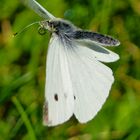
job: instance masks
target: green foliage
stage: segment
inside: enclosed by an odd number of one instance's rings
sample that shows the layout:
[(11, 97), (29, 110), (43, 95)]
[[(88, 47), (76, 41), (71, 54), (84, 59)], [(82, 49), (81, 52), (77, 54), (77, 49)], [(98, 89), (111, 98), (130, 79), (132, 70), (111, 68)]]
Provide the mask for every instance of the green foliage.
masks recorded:
[(45, 72), (46, 62), (46, 55), (48, 43), (50, 36), (48, 32), (48, 35), (40, 36), (37, 32), (37, 25), (32, 26), (31, 28), (14, 38), (12, 36), (13, 33), (21, 29), (25, 26), (35, 21), (42, 20), (39, 16), (16, 0), (11, 0), (7, 1), (1, 0), (0, 3), (0, 77), (0, 140), (60, 140), (136, 140), (140, 139), (140, 61), (140, 1), (138, 0), (73, 0), (37, 0), (49, 11), (56, 16), (70, 20), (76, 25), (82, 28), (88, 29), (111, 35), (117, 38), (121, 41), (121, 46), (112, 49), (120, 55), (120, 59), (118, 62), (108, 65), (113, 69), (116, 80), (112, 88), (112, 90), (108, 99), (103, 107), (96, 117), (91, 121), (85, 124), (79, 124), (74, 117), (69, 121), (59, 126), (50, 128), (42, 126), (42, 109), (44, 98)]

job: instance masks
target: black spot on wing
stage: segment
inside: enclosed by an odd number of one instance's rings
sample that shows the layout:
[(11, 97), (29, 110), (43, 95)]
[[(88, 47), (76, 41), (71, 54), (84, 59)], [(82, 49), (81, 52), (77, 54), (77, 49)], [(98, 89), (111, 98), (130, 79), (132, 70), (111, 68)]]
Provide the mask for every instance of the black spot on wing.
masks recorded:
[(56, 92), (54, 95), (55, 102), (56, 101), (58, 101), (58, 96)]
[(68, 94), (64, 93), (64, 98), (67, 99), (67, 95)]

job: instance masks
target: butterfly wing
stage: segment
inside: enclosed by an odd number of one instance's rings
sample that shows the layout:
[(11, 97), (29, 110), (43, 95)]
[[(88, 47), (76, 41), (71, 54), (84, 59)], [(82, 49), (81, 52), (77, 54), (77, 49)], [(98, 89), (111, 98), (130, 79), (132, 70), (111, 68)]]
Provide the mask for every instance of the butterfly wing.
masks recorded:
[(113, 62), (118, 60), (119, 59), (119, 55), (109, 50), (94, 42), (82, 40), (80, 41), (76, 41), (76, 45), (80, 47), (81, 47), (80, 50), (83, 56), (85, 54), (87, 55), (88, 53), (89, 57), (97, 59), (98, 61), (105, 62)]
[(44, 125), (52, 126), (63, 123), (71, 117), (74, 111), (74, 99), (71, 82), (69, 69), (68, 66), (68, 62), (67, 57), (65, 51), (65, 46), (60, 39), (60, 38), (55, 35), (54, 35), (51, 40), (49, 46), (48, 54), (47, 59), (47, 76), (46, 81), (45, 96), (46, 102), (45, 100), (44, 110), (44, 114), (43, 118), (44, 122)]
[(85, 41), (96, 43), (103, 46), (116, 46), (120, 45), (120, 42), (116, 39), (110, 36), (101, 34), (99, 33), (87, 31), (80, 30), (76, 30), (73, 34), (73, 38), (77, 40), (82, 41), (84, 40)]
[(22, 0), (20, 1), (29, 7), (34, 11), (40, 16), (46, 19), (54, 19), (55, 17), (44, 8), (36, 1), (34, 0)]
[(73, 46), (75, 46), (70, 48), (72, 49), (67, 50), (68, 63), (69, 65), (71, 78), (73, 90), (74, 98), (75, 96), (74, 105), (74, 113), (77, 119), (82, 123), (84, 123), (92, 119), (97, 113), (101, 108), (108, 96), (111, 88), (111, 86), (114, 80), (114, 78), (112, 74), (112, 70), (100, 62), (95, 58), (94, 57), (94, 53), (90, 53), (89, 51), (93, 52), (87, 48), (84, 49), (84, 54), (82, 49), (83, 48), (78, 46), (74, 42)]
[[(44, 109), (44, 124), (49, 126), (53, 126), (64, 122), (69, 119), (72, 115), (74, 113), (77, 119), (82, 123), (86, 122), (92, 119), (97, 113), (101, 108), (108, 96), (114, 79), (112, 72), (112, 70), (100, 62), (95, 55), (94, 51), (88, 48), (81, 46), (75, 42), (70, 45), (66, 45), (69, 43), (66, 41), (62, 42), (59, 37), (54, 36), (51, 41), (48, 54), (47, 63), (47, 68), (46, 89), (45, 96), (46, 100)], [(109, 61), (113, 60), (109, 56)], [(108, 51), (110, 50), (105, 49)]]

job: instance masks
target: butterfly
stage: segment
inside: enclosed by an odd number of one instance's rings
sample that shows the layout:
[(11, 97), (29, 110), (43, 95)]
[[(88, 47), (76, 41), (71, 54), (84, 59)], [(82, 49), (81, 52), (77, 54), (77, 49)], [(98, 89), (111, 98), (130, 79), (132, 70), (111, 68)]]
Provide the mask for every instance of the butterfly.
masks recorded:
[(85, 123), (94, 118), (103, 105), (107, 98), (112, 85), (114, 81), (112, 70), (101, 62), (113, 62), (119, 60), (119, 55), (105, 48), (104, 46), (116, 46), (121, 45), (119, 41), (110, 36), (94, 32), (82, 30), (74, 25), (69, 21), (58, 18), (55, 17), (44, 8), (35, 0), (20, 0), (25, 4), (33, 10), (40, 16), (44, 18), (45, 20), (39, 22), (40, 26), (40, 29), (47, 30), (52, 34), (50, 39), (47, 60), (45, 91), (45, 101), (43, 109), (43, 124), (49, 126), (55, 126), (63, 123), (68, 120), (74, 115), (80, 123)]

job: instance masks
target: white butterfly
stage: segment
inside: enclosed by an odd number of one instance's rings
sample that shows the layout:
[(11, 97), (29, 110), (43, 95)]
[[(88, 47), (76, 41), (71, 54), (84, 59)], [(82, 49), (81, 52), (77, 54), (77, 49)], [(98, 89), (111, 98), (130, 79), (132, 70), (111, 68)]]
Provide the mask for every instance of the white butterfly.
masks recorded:
[(84, 123), (90, 120), (95, 116), (102, 106), (109, 94), (110, 89), (114, 79), (112, 72), (112, 70), (100, 62), (113, 62), (118, 60), (119, 56), (111, 51), (101, 46), (117, 46), (121, 43), (119, 41), (109, 36), (93, 32), (88, 31), (84, 31), (76, 27), (72, 23), (55, 17), (46, 10), (38, 3), (34, 0), (22, 0), (23, 3), (27, 5), (31, 8), (39, 15), (47, 20), (40, 22), (41, 29), (52, 31), (52, 36), (49, 45), (47, 60), (47, 70), (45, 94), (45, 100), (43, 117), (43, 121), (44, 125), (53, 126), (60, 124), (68, 120), (74, 114), (79, 122)]

